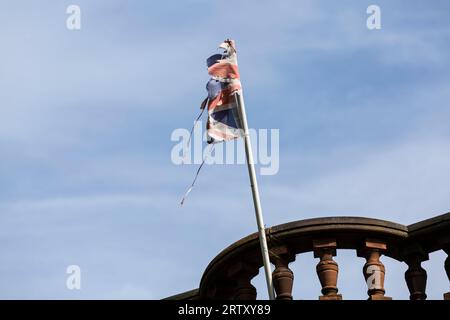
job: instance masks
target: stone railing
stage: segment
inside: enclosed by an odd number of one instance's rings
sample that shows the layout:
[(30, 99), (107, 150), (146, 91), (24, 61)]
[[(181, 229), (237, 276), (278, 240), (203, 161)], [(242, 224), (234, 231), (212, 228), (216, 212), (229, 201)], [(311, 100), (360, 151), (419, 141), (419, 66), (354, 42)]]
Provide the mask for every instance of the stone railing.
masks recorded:
[[(267, 229), (267, 234), (271, 261), (275, 267), (273, 279), (277, 299), (291, 301), (294, 276), (288, 265), (295, 260), (297, 254), (312, 252), (319, 260), (316, 269), (322, 288), (321, 300), (339, 300), (343, 298), (338, 292), (337, 282), (339, 269), (337, 264), (333, 259), (337, 249), (355, 249), (358, 256), (366, 258), (366, 264), (361, 268), (368, 287), (368, 299), (379, 300), (392, 299), (385, 296), (384, 284), (385, 268), (380, 259), (381, 254), (408, 264), (408, 269), (405, 273), (405, 278), (410, 294), (410, 300), (422, 300), (427, 298), (426, 291), (427, 273), (421, 266), (422, 262), (429, 259), (429, 253), (440, 250), (450, 253), (450, 212), (443, 215), (408, 226), (382, 220), (354, 217), (332, 217), (303, 220), (280, 225)], [(256, 232), (236, 242), (224, 250), (210, 262), (203, 275), (198, 291), (191, 291), (189, 295), (178, 295), (173, 297), (192, 299), (217, 299), (250, 300), (256, 299), (257, 293), (251, 281), (259, 272), (262, 262), (258, 236)], [(444, 268), (450, 279), (450, 257), (446, 258)], [(444, 298), (450, 300), (450, 293), (445, 293)]]

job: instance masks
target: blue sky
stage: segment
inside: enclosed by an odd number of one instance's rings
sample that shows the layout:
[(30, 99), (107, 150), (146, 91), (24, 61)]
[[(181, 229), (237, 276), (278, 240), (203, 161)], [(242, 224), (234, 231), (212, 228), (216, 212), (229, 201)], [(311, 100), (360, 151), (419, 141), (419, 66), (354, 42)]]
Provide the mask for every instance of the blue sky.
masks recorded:
[[(157, 299), (198, 287), (201, 275), (210, 260), (226, 246), (256, 230), (246, 167), (242, 165), (206, 166), (184, 208), (178, 204), (197, 167), (173, 165), (169, 155), (175, 143), (169, 139), (173, 129), (190, 127), (205, 93), (207, 74), (204, 61), (224, 38), (236, 39), (250, 127), (280, 129), (280, 170), (276, 176), (259, 176), (262, 204), (267, 226), (306, 218), (342, 215), (373, 217), (408, 224), (450, 211), (450, 128), (447, 123), (450, 116), (450, 3), (443, 1), (361, 1), (199, 1), (76, 1), (1, 1), (0, 20), (0, 279), (0, 298), (125, 299)], [(340, 264), (339, 288), (345, 299), (367, 298), (361, 268), (365, 262), (354, 251), (340, 250), (335, 260)], [(321, 293), (312, 252), (298, 256), (292, 267), (296, 275), (294, 298), (315, 299)], [(428, 298), (439, 299), (450, 289), (443, 268), (445, 253), (436, 252), (422, 265), (428, 270)], [(387, 296), (405, 300), (409, 295), (402, 276), (407, 266), (385, 257)], [(72, 3), (81, 6), (82, 30), (69, 32), (66, 27), (66, 7)], [(82, 267), (82, 290), (66, 289), (66, 267), (74, 263)], [(381, 7), (382, 30), (366, 29), (366, 7), (372, 3)], [(262, 271), (254, 281), (262, 298), (266, 297)], [(218, 183), (222, 192), (214, 192)]]

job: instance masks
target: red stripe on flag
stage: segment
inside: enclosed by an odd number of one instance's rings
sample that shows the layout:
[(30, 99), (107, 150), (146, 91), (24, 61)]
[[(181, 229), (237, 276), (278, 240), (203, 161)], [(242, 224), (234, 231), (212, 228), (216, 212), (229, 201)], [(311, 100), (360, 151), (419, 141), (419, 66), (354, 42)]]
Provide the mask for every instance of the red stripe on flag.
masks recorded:
[(216, 98), (209, 102), (208, 109), (210, 111), (220, 106), (230, 104), (235, 102), (235, 100), (234, 95), (227, 94), (222, 92), (222, 93), (217, 96)]
[[(236, 135), (232, 134), (228, 134), (224, 132), (214, 128), (210, 128), (212, 129), (208, 129), (208, 134), (214, 138), (215, 140), (219, 140), (221, 139), (225, 140), (229, 140), (236, 139), (237, 137)], [(219, 139), (217, 139), (218, 137)]]
[(228, 62), (219, 62), (215, 64), (208, 68), (208, 72), (211, 76), (220, 78), (235, 79), (239, 79), (238, 65), (232, 64)]
[(213, 99), (209, 101), (208, 106), (208, 110), (210, 111), (216, 108), (224, 105), (231, 104), (235, 103), (235, 97), (233, 93), (236, 91), (241, 89), (241, 86), (239, 82), (235, 83), (233, 83), (228, 86), (219, 93), (216, 98)]

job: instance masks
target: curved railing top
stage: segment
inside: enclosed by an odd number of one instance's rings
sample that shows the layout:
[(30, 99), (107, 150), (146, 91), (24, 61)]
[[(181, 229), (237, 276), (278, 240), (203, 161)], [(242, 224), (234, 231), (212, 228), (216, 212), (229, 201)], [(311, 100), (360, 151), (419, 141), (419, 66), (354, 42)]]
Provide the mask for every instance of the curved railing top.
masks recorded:
[[(313, 251), (318, 241), (333, 239), (336, 243), (336, 249), (353, 249), (360, 250), (365, 242), (371, 239), (381, 240), (383, 244), (383, 254), (400, 261), (404, 261), (411, 252), (418, 253), (426, 256), (431, 252), (441, 249), (448, 250), (450, 243), (450, 213), (442, 215), (407, 226), (388, 221), (361, 217), (330, 217), (301, 220), (279, 225), (266, 229), (271, 258), (275, 257), (279, 254), (289, 254), (293, 255), (305, 252)], [(254, 233), (232, 244), (217, 255), (209, 264), (203, 274), (200, 285), (200, 294), (207, 288), (210, 283), (226, 279), (235, 265), (244, 262), (258, 268), (262, 266), (261, 252), (257, 233)]]
[(419, 243), (426, 253), (430, 253), (440, 249), (443, 249), (447, 251), (450, 243), (450, 212), (442, 215), (431, 218), (408, 226), (408, 235), (410, 239), (415, 241)]

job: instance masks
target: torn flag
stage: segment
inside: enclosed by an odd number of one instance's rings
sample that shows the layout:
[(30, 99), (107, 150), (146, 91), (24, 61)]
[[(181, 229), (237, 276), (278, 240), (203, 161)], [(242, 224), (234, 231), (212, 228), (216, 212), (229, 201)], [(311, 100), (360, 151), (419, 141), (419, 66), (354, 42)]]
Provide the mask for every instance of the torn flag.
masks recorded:
[(230, 40), (226, 40), (219, 46), (224, 52), (220, 54), (215, 54), (207, 59), (208, 72), (211, 77), (206, 86), (208, 95), (202, 104), (202, 108), (207, 107), (208, 112), (207, 129), (208, 143), (213, 143), (235, 139), (243, 136), (243, 130), (239, 114), (236, 94), (241, 92), (241, 82), (240, 84), (234, 41)]

